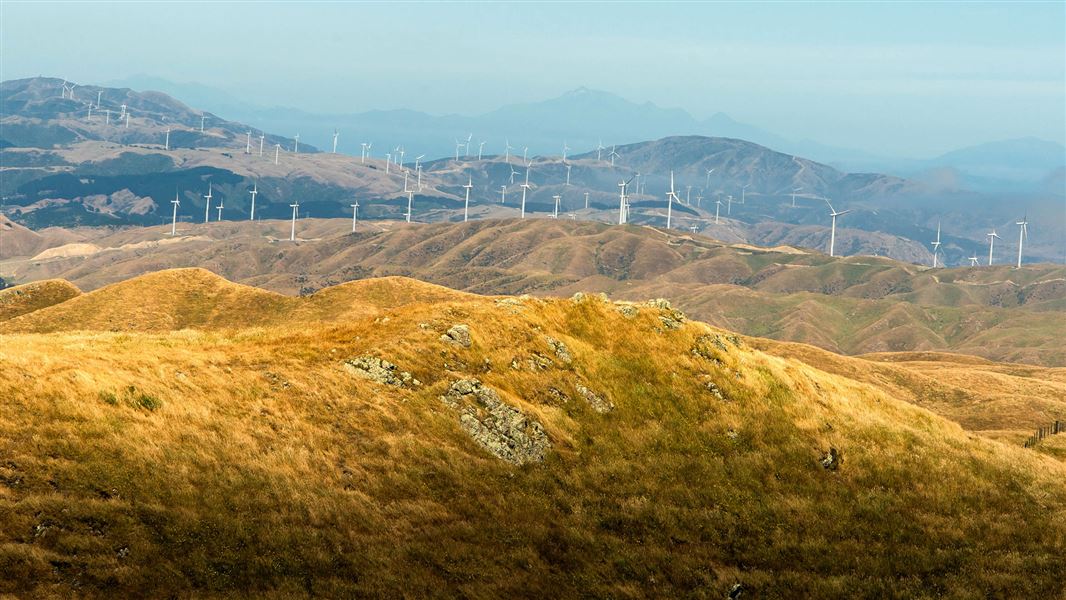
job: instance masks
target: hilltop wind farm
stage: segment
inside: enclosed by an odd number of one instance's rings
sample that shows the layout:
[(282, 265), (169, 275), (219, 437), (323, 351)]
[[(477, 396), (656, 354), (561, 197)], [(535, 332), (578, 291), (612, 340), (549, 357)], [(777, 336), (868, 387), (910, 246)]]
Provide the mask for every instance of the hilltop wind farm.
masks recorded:
[(123, 4), (123, 18), (91, 1), (72, 5), (5, 3), (0, 21), (0, 568), (0, 596), (18, 598), (574, 597), (811, 598), (1056, 598), (1066, 591), (1066, 92), (1066, 10), (1059, 4), (436, 3), (432, 4)]

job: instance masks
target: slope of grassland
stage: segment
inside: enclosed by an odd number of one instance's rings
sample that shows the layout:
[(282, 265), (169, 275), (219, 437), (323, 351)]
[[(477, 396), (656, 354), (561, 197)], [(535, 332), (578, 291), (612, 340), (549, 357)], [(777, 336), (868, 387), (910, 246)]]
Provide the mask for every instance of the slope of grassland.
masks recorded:
[(45, 280), (16, 286), (0, 290), (0, 322), (4, 321), (54, 305), (64, 302), (82, 293), (77, 287), (64, 280)]
[[(1066, 568), (1066, 465), (1054, 456), (983, 438), (867, 383), (762, 352), (724, 331), (687, 320), (663, 305), (621, 305), (592, 298), (556, 300), (475, 297), (399, 278), (321, 293), (284, 308), (328, 315), (279, 324), (272, 318), (278, 298), (220, 284), (188, 272), (170, 272), (159, 282), (187, 276), (203, 294), (197, 306), (212, 318), (162, 318), (137, 302), (164, 297), (148, 277), (112, 287), (106, 299), (119, 306), (98, 328), (124, 323), (126, 331), (70, 331), (75, 310), (45, 309), (60, 325), (34, 321), (31, 332), (0, 335), (0, 592), (33, 597), (533, 596), (724, 597), (737, 585), (750, 597), (1058, 597)], [(472, 435), (507, 421), (530, 434), (511, 441), (543, 440), (543, 459), (512, 465)], [(464, 413), (448, 402), (457, 381), (475, 378), (496, 392), (501, 403)], [(356, 376), (346, 361), (367, 355), (385, 359), (411, 374), (386, 384)], [(467, 343), (456, 324), (470, 327)]]

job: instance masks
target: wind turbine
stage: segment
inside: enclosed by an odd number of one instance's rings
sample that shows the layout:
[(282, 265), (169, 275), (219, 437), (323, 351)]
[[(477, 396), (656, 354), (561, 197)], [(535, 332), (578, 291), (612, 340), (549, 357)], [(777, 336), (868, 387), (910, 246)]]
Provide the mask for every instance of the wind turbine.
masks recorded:
[(220, 204), (216, 207), (218, 212), (217, 221), (221, 221), (222, 220), (223, 200), (224, 199), (220, 198)]
[(525, 211), (527, 191), (531, 186), (529, 183), (529, 175), (531, 168), (531, 161), (527, 163), (527, 167), (525, 173), (525, 181), (521, 184), (522, 194), (520, 212), (520, 217), (524, 219), (525, 215)]
[(565, 140), (564, 140), (563, 144), (562, 153), (562, 161), (565, 163), (567, 159), (567, 153), (570, 148), (568, 146)]
[(410, 223), (412, 221), (413, 203), (413, 196), (414, 190), (410, 190), (407, 185), (408, 181), (406, 174), (405, 173), (404, 187), (403, 191), (408, 194), (408, 203), (406, 217), (406, 222)]
[(731, 215), (731, 206), (733, 198), (733, 196), (728, 194), (727, 199), (727, 215)]
[(798, 187), (793, 189), (791, 195), (792, 203), (792, 207), (795, 208), (796, 206), (795, 201), (796, 197), (796, 193), (802, 190), (804, 188), (800, 187)]
[(105, 109), (105, 125), (109, 125), (110, 121), (110, 109)]
[(932, 267), (935, 268), (937, 267), (937, 253), (941, 244), (940, 237), (941, 229), (941, 225), (938, 220), (937, 239), (932, 243), (933, 249), (933, 258)]
[(468, 184), (462, 185), (465, 189), (464, 217), (464, 222), (468, 221), (468, 214), (470, 195), (470, 191), (472, 188), (472, 176), (468, 176)]
[(589, 192), (585, 191), (587, 192), (584, 192), (585, 202), (585, 209), (589, 209)]
[(992, 267), (993, 261), (993, 256), (994, 240), (1001, 237), (996, 232), (994, 228), (991, 233), (985, 234), (989, 239), (990, 244), (989, 247), (989, 254), (988, 265)]
[(171, 129), (169, 126), (166, 131), (165, 142), (165, 150), (169, 150), (169, 140)]
[(125, 128), (127, 129), (129, 128), (129, 124), (130, 114), (131, 113), (127, 112), (125, 114)]
[(1026, 214), (1022, 221), (1016, 222), (1016, 225), (1020, 226), (1019, 237), (1017, 268), (1021, 268), (1023, 249), (1023, 244), (1024, 240), (1027, 236), (1027, 227), (1028, 223)]
[(201, 116), (201, 124), (200, 129), (201, 133), (204, 133), (204, 128), (206, 117), (206, 113), (202, 113)]
[(392, 161), (392, 154), (390, 153), (386, 153), (386, 155), (385, 174), (388, 175), (389, 173), (390, 166)]
[(523, 148), (523, 162), (527, 162), (527, 160), (528, 146), (527, 146)]
[(468, 157), (470, 153), (470, 143), (472, 139), (472, 133), (468, 134), (468, 137), (465, 143), (465, 148), (464, 155)]
[(715, 168), (711, 168), (706, 170), (706, 177), (705, 188), (709, 189), (709, 179), (711, 174), (716, 170)]
[(699, 228), (697, 224), (693, 223), (689, 228), (690, 230), (693, 234), (697, 233)]
[(455, 141), (456, 145), (455, 150), (455, 161), (459, 161), (459, 154), (460, 148), (464, 145), (462, 144), (464, 143), (457, 139)]
[(743, 186), (742, 187), (742, 197), (740, 203), (742, 204), (746, 204), (746, 190), (748, 186), (749, 188), (751, 184), (750, 183)]
[(513, 165), (509, 165), (511, 173), (510, 174), (510, 184), (513, 185), (514, 183), (514, 178), (517, 173), (517, 172), (513, 167)]
[(96, 104), (98, 108), (101, 106), (102, 90), (98, 90), (98, 99)]
[(251, 130), (246, 131), (246, 147), (245, 154), (250, 154), (251, 152), (250, 147), (251, 141)]
[(264, 147), (265, 135), (261, 134), (259, 137), (260, 142), (259, 147), (259, 156), (262, 157), (263, 155)]
[(403, 158), (405, 154), (405, 149), (401, 146), (397, 146), (397, 154), (394, 156), (398, 157), (396, 165), (400, 167), (403, 172), (406, 169), (403, 166)]
[(121, 112), (120, 114), (120, 118), (125, 117), (127, 110), (127, 105), (124, 103), (120, 105)]
[(970, 267), (974, 267), (978, 266), (978, 259), (976, 255), (976, 253), (973, 253), (975, 254), (967, 259), (970, 261)]
[(295, 228), (299, 205), (297, 200), (289, 206), (293, 209), (292, 215), (290, 241), (295, 241)]
[(566, 180), (565, 184), (566, 186), (570, 186), (571, 165), (567, 164), (566, 167)]
[(93, 105), (90, 101), (88, 108), (87, 121), (92, 121), (92, 113)]
[(506, 196), (506, 188), (507, 188), (506, 184), (500, 186), (501, 188), (501, 205), (505, 204)]
[(173, 206), (172, 221), (172, 227), (171, 234), (172, 236), (176, 235), (176, 220), (178, 208), (180, 204), (179, 196), (177, 190), (175, 194), (175, 199), (171, 201)]
[(204, 196), (206, 200), (205, 207), (205, 223), (209, 222), (209, 212), (211, 207), (212, 191), (212, 185), (213, 184), (209, 183), (209, 190), (208, 194)]
[[(509, 138), (505, 142), (505, 162), (509, 163), (510, 157), (510, 150), (515, 149), (509, 143)], [(511, 183), (513, 184), (513, 178)]]
[(599, 142), (598, 140), (597, 151), (597, 161), (600, 161), (602, 156), (602, 152), (605, 148), (602, 144), (602, 140), (600, 140)]
[(357, 220), (357, 213), (359, 205), (357, 199), (356, 202), (350, 205), (353, 209), (352, 226), (352, 230), (353, 234), (356, 230)]
[(298, 144), (300, 135), (298, 132), (294, 137), (294, 154), (298, 154)]
[(720, 199), (717, 199), (715, 204), (716, 204), (715, 224), (719, 224), (719, 215), (720, 207), (722, 203)]
[(332, 154), (336, 154), (338, 138), (339, 137), (339, 133), (336, 129), (333, 134), (332, 142)]
[(278, 163), (280, 150), (281, 146), (280, 143), (276, 143), (278, 144), (275, 144), (275, 165), (279, 164)]
[(613, 167), (615, 163), (615, 158), (621, 156), (617, 154), (616, 150), (616, 146), (612, 146), (611, 152), (609, 154), (610, 161), (610, 165)]
[(670, 173), (670, 189), (668, 193), (668, 209), (666, 226), (667, 230), (671, 228), (672, 216), (672, 205), (673, 201), (679, 201), (678, 197), (675, 192), (674, 185), (674, 174), (672, 170)]
[(555, 203), (552, 218), (557, 219), (558, 217), (559, 208), (561, 200), (561, 195), (556, 195), (552, 196), (555, 201)]
[(251, 194), (251, 203), (250, 220), (253, 221), (255, 220), (255, 201), (257, 193), (257, 181), (252, 189), (249, 193)]
[(697, 198), (697, 207), (701, 209), (703, 196), (702, 191), (701, 189), (698, 193)]
[(618, 185), (620, 189), (620, 198), (619, 225), (628, 223), (628, 212), (629, 214), (626, 192), (627, 187), (633, 179), (633, 176), (628, 180), (621, 180)]
[(481, 141), (479, 142), (478, 161), (481, 161), (482, 159), (483, 148), (486, 142), (485, 141)]
[(361, 164), (364, 164), (365, 162), (368, 144), (366, 142), (362, 142), (364, 143), (361, 143)]
[(422, 168), (420, 164), (420, 160), (426, 155), (423, 154), (416, 157), (416, 161), (415, 166), (417, 181), (417, 187), (418, 191), (422, 191), (423, 187), (421, 181)]
[(834, 252), (835, 246), (835, 235), (836, 221), (837, 217), (852, 211), (850, 209), (838, 212), (834, 209), (827, 198), (823, 198), (827, 203), (831, 211), (830, 215), (832, 219), (831, 232), (830, 249), (829, 247), (831, 257), (835, 256)]

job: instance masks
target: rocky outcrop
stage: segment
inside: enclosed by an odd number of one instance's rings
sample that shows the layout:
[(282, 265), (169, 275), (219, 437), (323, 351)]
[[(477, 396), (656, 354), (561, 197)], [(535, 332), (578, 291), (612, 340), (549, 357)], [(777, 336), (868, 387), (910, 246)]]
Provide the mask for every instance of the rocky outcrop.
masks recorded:
[(357, 358), (346, 360), (343, 365), (347, 371), (355, 375), (381, 384), (399, 387), (407, 387), (421, 385), (409, 372), (400, 371), (397, 366), (381, 358), (366, 355)]
[(572, 363), (572, 357), (567, 346), (561, 341), (550, 336), (546, 336), (546, 340), (549, 346), (556, 355), (563, 363), (568, 364)]
[(460, 425), (480, 446), (498, 458), (514, 465), (519, 465), (542, 461), (552, 446), (540, 423), (531, 419), (521, 411), (503, 402), (495, 391), (482, 385), (477, 379), (461, 379), (454, 382), (440, 399), (445, 405), (458, 412)]
[(821, 458), (821, 465), (827, 470), (836, 471), (843, 460), (841, 454), (835, 447), (831, 447)]
[(610, 412), (615, 408), (614, 404), (610, 402), (583, 385), (577, 384), (575, 387), (578, 392), (596, 412), (603, 414)]
[(468, 326), (464, 324), (455, 324), (440, 336), (441, 341), (453, 344), (465, 348), (471, 348), (471, 339), (470, 330)]

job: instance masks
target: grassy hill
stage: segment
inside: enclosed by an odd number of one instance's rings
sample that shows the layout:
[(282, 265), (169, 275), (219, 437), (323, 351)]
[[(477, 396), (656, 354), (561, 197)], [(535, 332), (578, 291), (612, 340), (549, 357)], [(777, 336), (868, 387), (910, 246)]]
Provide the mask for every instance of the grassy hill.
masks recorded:
[(82, 293), (77, 287), (63, 280), (46, 280), (7, 288), (0, 290), (0, 323), (44, 308), (62, 303)]
[(400, 275), (481, 294), (571, 294), (578, 291), (605, 292), (618, 299), (668, 298), (701, 320), (747, 334), (806, 343), (847, 354), (936, 350), (968, 353), (992, 359), (1056, 366), (1066, 365), (1066, 351), (1059, 342), (1066, 334), (1066, 268), (1053, 265), (1033, 265), (1020, 270), (1004, 266), (934, 270), (878, 257), (831, 258), (823, 254), (789, 247), (760, 248), (650, 227), (622, 227), (568, 220), (492, 220), (447, 224), (364, 223), (351, 235), (349, 221), (309, 219), (299, 222), (300, 242), (288, 243), (288, 222), (227, 222), (183, 227), (176, 239), (163, 235), (163, 229), (77, 230), (102, 251), (64, 257), (60, 247), (56, 257), (13, 260), (3, 265), (21, 281), (60, 277), (86, 290), (164, 268), (199, 266), (207, 268), (235, 281), (288, 294), (307, 293), (331, 285), (373, 276)]
[[(347, 284), (304, 298), (286, 298), (188, 270), (144, 276), (40, 310), (31, 328), (51, 333), (2, 333), (0, 343), (0, 592), (38, 597), (380, 595), (497, 597), (502, 595), (723, 597), (737, 584), (751, 597), (897, 597), (1056, 596), (1066, 566), (1066, 464), (1051, 454), (980, 437), (876, 384), (761, 351), (750, 341), (690, 320), (662, 304), (618, 304), (597, 299), (484, 298), (400, 278)], [(366, 380), (356, 367), (369, 355), (396, 364), (390, 379)], [(495, 393), (463, 394), (461, 380), (476, 379)], [(523, 465), (506, 461), (508, 451), (529, 451)], [(301, 317), (278, 323), (285, 310)], [(467, 325), (469, 342), (453, 327)]]

